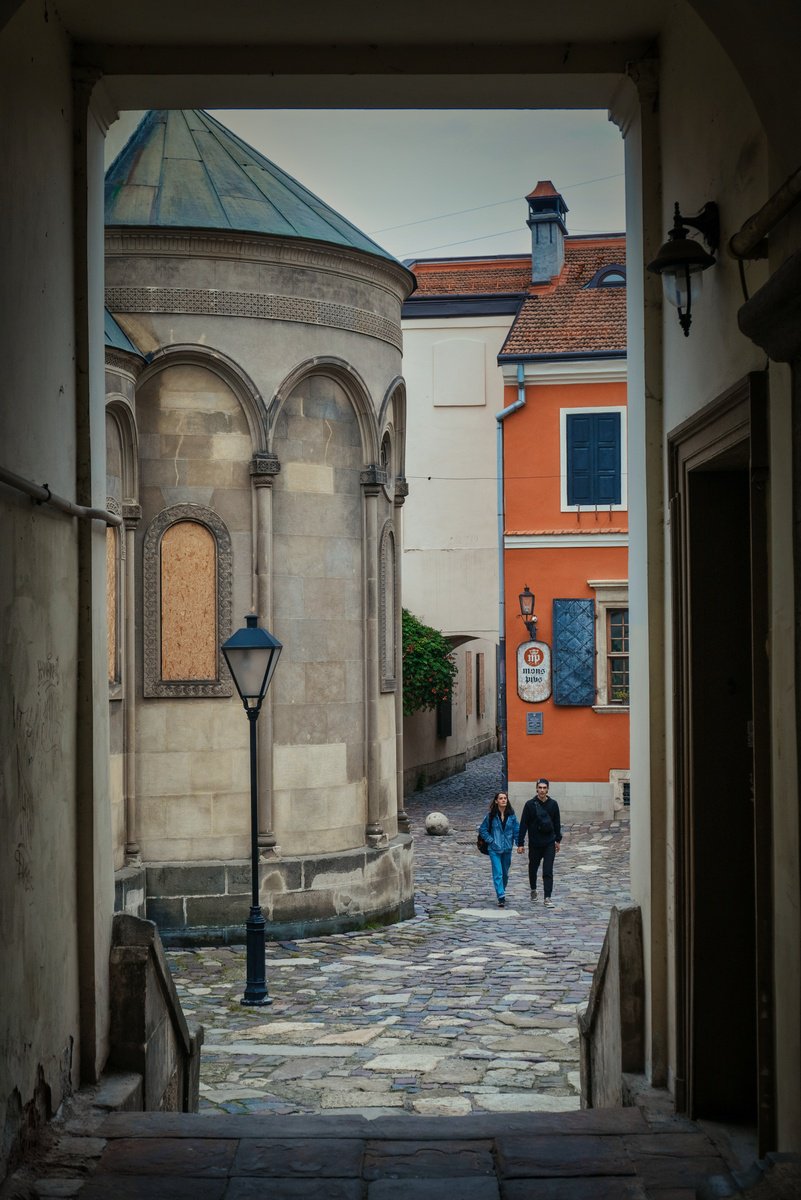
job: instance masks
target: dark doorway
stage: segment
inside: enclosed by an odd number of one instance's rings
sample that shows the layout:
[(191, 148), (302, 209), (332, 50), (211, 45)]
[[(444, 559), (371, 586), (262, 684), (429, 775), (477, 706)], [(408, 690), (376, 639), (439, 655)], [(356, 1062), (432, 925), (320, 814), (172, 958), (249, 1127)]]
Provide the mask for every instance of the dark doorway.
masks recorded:
[(693, 1115), (757, 1123), (756, 980), (752, 707), (749, 504), (749, 477), (747, 464), (736, 470), (697, 469), (689, 475), (688, 499), (690, 580), (688, 613), (690, 636), (692, 786), (688, 798), (690, 893), (692, 900), (692, 1049)]
[(772, 951), (769, 680), (766, 655), (767, 601), (766, 423), (762, 376), (753, 376), (671, 435), (671, 527), (673, 558), (676, 807), (675, 812), (677, 1039), (677, 1107), (696, 1118), (758, 1126), (761, 1147), (773, 1144)]

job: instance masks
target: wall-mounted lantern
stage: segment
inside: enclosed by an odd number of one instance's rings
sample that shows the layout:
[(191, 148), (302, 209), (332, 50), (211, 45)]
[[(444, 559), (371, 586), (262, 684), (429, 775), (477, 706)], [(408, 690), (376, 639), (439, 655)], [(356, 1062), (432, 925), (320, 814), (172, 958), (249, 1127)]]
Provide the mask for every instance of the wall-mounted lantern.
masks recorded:
[[(719, 211), (716, 202), (708, 202), (696, 217), (685, 217), (680, 213), (679, 204), (675, 203), (673, 228), (668, 232), (668, 239), (660, 248), (656, 257), (646, 268), (661, 276), (665, 298), (678, 309), (679, 322), (685, 336), (689, 335), (692, 309), (701, 291), (703, 272), (716, 263), (714, 254), (719, 244)], [(707, 253), (699, 243), (688, 236), (690, 227), (700, 232), (712, 253)]]
[(529, 635), (530, 640), (537, 641), (537, 621), (538, 619), (534, 613), (535, 596), (530, 590), (528, 585), (524, 585), (524, 591), (519, 594), (519, 602), (521, 615)]

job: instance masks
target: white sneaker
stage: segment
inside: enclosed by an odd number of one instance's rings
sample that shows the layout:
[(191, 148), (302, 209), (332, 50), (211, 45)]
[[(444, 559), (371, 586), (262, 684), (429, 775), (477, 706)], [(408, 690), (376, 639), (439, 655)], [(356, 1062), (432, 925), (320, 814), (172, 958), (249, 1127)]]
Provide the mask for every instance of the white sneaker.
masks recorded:
[(553, 907), (552, 902), (550, 898), (545, 898), (543, 902), (545, 908), (546, 907)]

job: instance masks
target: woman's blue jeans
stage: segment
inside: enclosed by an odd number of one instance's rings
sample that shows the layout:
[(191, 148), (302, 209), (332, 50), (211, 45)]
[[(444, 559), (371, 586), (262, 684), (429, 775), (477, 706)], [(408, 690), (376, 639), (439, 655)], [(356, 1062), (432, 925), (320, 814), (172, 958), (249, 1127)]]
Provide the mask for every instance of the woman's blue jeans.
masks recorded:
[(491, 866), (493, 883), (498, 899), (504, 897), (508, 878), (512, 855), (511, 850), (500, 853), (490, 848), (489, 855)]

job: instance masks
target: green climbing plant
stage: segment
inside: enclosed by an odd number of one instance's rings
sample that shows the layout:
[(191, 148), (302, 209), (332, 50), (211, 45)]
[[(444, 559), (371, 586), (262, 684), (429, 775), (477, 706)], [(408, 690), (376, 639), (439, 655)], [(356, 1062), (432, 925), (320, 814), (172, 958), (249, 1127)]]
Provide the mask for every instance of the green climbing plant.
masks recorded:
[(451, 699), (457, 671), (449, 643), (442, 633), (422, 622), (407, 610), (402, 609), (403, 697), (403, 711), (406, 716), (421, 710), (435, 708), (439, 702)]

